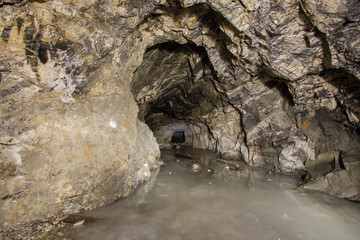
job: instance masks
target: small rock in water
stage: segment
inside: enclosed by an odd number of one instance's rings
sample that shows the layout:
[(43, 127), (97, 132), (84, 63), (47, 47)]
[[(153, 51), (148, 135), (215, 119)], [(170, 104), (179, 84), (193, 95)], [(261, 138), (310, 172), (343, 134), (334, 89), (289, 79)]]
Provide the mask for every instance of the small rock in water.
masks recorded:
[(201, 170), (201, 166), (198, 164), (193, 164), (192, 167), (193, 172), (199, 172)]
[(225, 169), (229, 169), (231, 168), (227, 165), (226, 164)]
[(177, 158), (176, 162), (180, 162), (179, 158), (178, 160)]
[(211, 169), (206, 170), (210, 173), (211, 171)]
[(79, 221), (73, 224), (75, 225), (73, 225), (74, 227), (79, 226), (84, 224), (85, 220), (80, 220), (82, 221)]
[(208, 182), (209, 185), (213, 184), (211, 183), (213, 182)]
[(173, 174), (171, 173), (173, 172), (169, 172), (169, 175)]

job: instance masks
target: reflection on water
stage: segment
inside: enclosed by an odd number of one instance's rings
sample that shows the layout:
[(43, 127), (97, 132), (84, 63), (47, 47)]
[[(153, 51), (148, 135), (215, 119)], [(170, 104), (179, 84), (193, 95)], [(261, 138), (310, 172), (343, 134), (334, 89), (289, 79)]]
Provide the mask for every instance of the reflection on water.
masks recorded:
[[(297, 179), (287, 176), (272, 174), (262, 169), (250, 168), (242, 164), (239, 170), (229, 170), (224, 164), (216, 162), (214, 155), (210, 152), (188, 149), (162, 151), (162, 157), (164, 164), (158, 174), (153, 176), (152, 180), (140, 188), (132, 195), (109, 206), (97, 209), (83, 214), (101, 220), (71, 229), (70, 235), (75, 239), (97, 240), (102, 239), (120, 240), (133, 239), (213, 239), (270, 240), (287, 239), (292, 240), (303, 239), (320, 240), (325, 239), (358, 240), (360, 235), (360, 204), (347, 201), (320, 194), (300, 192), (296, 190)], [(201, 170), (195, 173), (191, 170), (194, 163), (201, 165)]]

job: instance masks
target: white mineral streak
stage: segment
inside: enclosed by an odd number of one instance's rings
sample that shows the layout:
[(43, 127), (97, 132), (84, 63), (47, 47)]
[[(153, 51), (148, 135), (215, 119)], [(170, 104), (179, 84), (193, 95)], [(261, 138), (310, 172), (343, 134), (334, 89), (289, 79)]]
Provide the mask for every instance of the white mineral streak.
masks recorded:
[(114, 128), (114, 130), (117, 126), (116, 122), (115, 122), (111, 120), (109, 122), (110, 127)]

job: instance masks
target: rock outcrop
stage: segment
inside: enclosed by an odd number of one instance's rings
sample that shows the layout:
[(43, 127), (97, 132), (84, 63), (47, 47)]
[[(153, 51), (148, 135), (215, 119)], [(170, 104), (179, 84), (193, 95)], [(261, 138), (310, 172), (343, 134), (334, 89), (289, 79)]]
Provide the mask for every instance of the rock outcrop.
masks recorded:
[(326, 175), (311, 176), (315, 179), (326, 178), (327, 184), (318, 184), (315, 188), (335, 195), (357, 199), (360, 192), (356, 186), (351, 185), (351, 194), (343, 194), (341, 186), (346, 176), (353, 177), (360, 152), (360, 67), (359, 63), (360, 35), (360, 3), (356, 0), (339, 1), (291, 0), (262, 1), (254, 0), (182, 0), (58, 1), (2, 0), (0, 4), (0, 109), (1, 113), (0, 136), (0, 165), (2, 169), (0, 187), (1, 223), (21, 222), (56, 215), (62, 215), (104, 205), (129, 194), (133, 188), (150, 177), (150, 171), (158, 166), (159, 149), (147, 124), (155, 135), (160, 146), (169, 146), (174, 132), (184, 131), (185, 137), (184, 144), (216, 151), (224, 158), (243, 160), (251, 166), (261, 166), (286, 173), (306, 169), (305, 164), (318, 159), (321, 154), (340, 152), (343, 164)]

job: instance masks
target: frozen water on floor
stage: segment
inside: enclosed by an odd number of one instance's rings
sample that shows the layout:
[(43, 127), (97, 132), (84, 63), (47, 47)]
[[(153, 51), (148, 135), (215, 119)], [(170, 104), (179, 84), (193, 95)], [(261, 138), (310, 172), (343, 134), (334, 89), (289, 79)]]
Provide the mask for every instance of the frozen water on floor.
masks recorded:
[[(94, 240), (158, 239), (175, 240), (180, 239), (217, 240), (221, 239), (258, 240), (333, 240), (360, 240), (360, 204), (339, 199), (322, 194), (295, 190), (299, 180), (292, 177), (271, 173), (264, 170), (242, 166), (240, 170), (233, 170), (226, 168), (224, 164), (216, 162), (213, 155), (204, 151), (188, 150), (180, 149), (177, 156), (174, 150), (162, 151), (162, 158), (165, 163), (158, 174), (147, 184), (138, 189), (134, 194), (109, 206), (100, 208), (83, 214), (100, 220), (71, 229), (70, 235), (75, 239)], [(201, 171), (195, 173), (191, 168), (194, 163), (201, 163)], [(187, 158), (188, 153), (193, 159)]]

